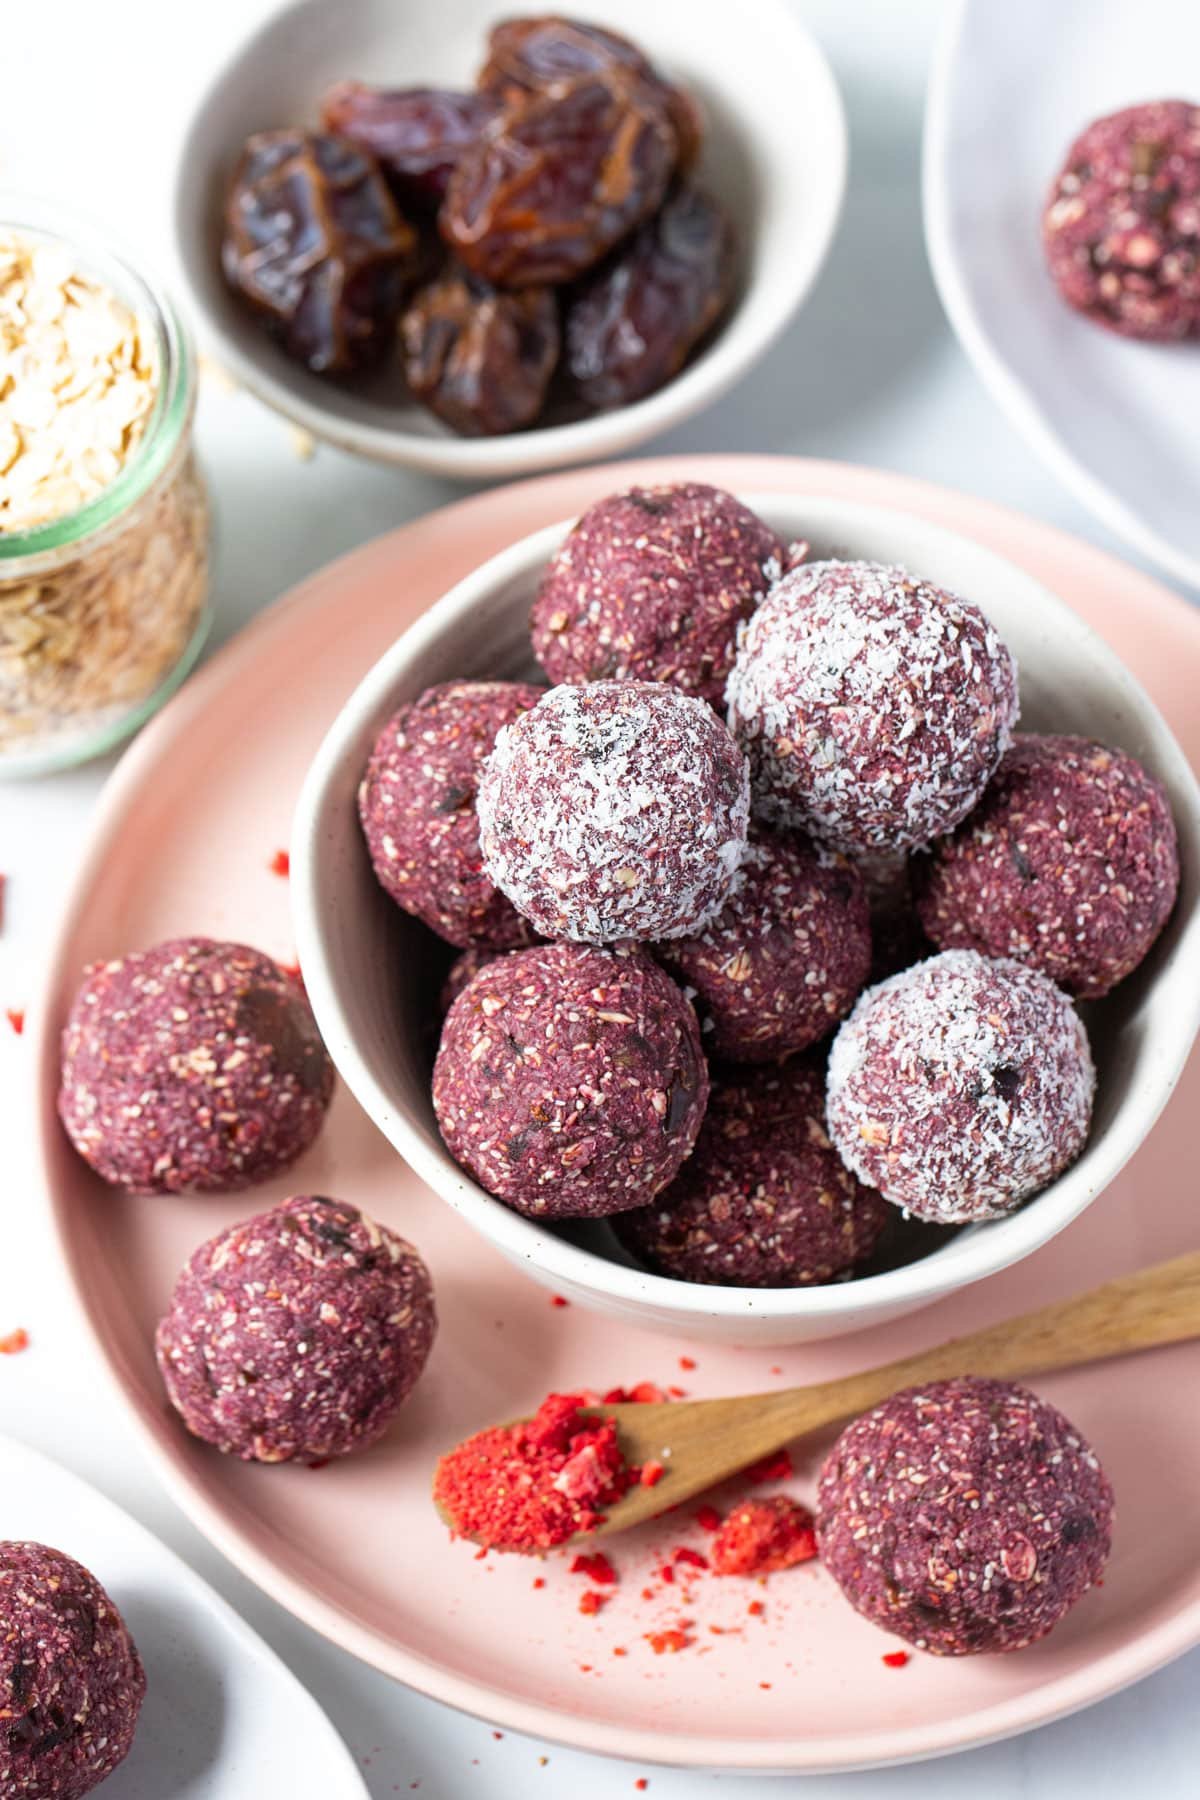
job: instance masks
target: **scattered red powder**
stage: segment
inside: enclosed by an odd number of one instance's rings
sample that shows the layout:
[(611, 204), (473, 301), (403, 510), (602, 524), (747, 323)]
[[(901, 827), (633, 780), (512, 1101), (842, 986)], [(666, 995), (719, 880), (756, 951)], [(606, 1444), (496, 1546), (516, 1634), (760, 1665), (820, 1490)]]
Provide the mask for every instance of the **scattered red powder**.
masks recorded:
[(23, 1033), (25, 1025), (25, 1010), (21, 1008), (7, 1008), (6, 1015), (8, 1022), (15, 1034), (19, 1035)]
[(560, 1295), (556, 1294), (551, 1297), (550, 1305), (555, 1308), (566, 1308), (570, 1304), (567, 1298)]
[(579, 1553), (574, 1558), (570, 1566), (570, 1574), (582, 1574), (588, 1579), (600, 1585), (615, 1585), (618, 1579), (617, 1571), (607, 1556), (602, 1553), (587, 1554)]
[(598, 1613), (611, 1596), (596, 1590), (588, 1589), (580, 1598), (578, 1604), (579, 1612), (586, 1615), (594, 1615)]
[(684, 1355), (679, 1356), (679, 1366), (684, 1372), (695, 1370), (697, 1366), (696, 1360), (690, 1356)]
[(680, 1627), (644, 1634), (656, 1655), (678, 1652), (692, 1645), (695, 1641), (689, 1630), (692, 1621), (683, 1621)]
[(673, 1551), (673, 1558), (676, 1563), (685, 1564), (704, 1570), (710, 1567), (708, 1559), (701, 1553), (687, 1546), (680, 1546)]
[(695, 1515), (696, 1521), (704, 1531), (714, 1532), (719, 1530), (722, 1524), (721, 1516), (715, 1507), (710, 1504), (704, 1504), (697, 1511)]
[(290, 855), (286, 849), (278, 849), (274, 853), (268, 866), (271, 872), (278, 876), (286, 878), (290, 873)]
[(910, 1653), (903, 1649), (883, 1654), (881, 1659), (884, 1665), (890, 1668), (902, 1668), (910, 1661)]
[(486, 1428), (441, 1458), (434, 1476), (433, 1495), (457, 1536), (470, 1537), (484, 1548), (527, 1553), (556, 1547), (576, 1533), (593, 1531), (604, 1520), (604, 1509), (620, 1499), (636, 1477), (623, 1458), (613, 1420), (596, 1420), (585, 1415), (581, 1395), (549, 1395), (531, 1420)]
[(0, 1338), (0, 1354), (7, 1355), (19, 1354), (27, 1349), (29, 1345), (29, 1337), (27, 1331), (23, 1328), (18, 1328)]
[(786, 1448), (774, 1453), (749, 1466), (744, 1472), (744, 1479), (753, 1485), (790, 1478), (794, 1472), (790, 1454)]
[(765, 1499), (742, 1502), (730, 1511), (713, 1540), (712, 1553), (714, 1570), (721, 1575), (742, 1575), (767, 1574), (813, 1558), (818, 1553), (812, 1514), (784, 1494)]
[(657, 1485), (665, 1473), (664, 1465), (660, 1462), (651, 1460), (643, 1464), (640, 1473), (640, 1484), (645, 1487), (651, 1488)]

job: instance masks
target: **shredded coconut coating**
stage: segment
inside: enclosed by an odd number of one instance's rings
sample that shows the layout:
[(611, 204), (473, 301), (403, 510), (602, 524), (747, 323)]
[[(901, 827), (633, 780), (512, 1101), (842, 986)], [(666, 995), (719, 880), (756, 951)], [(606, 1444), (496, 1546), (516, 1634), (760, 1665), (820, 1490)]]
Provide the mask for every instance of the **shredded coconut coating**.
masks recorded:
[(332, 1093), (334, 1073), (302, 987), (266, 955), (246, 946), (196, 937), (171, 941), (88, 969), (63, 1033), (59, 1114), (77, 1152), (108, 1182), (142, 1193), (236, 1190), (270, 1178), (298, 1158), (319, 1134)]
[(1096, 1078), (1085, 1029), (1069, 999), (1042, 974), (1009, 960), (989, 960), (972, 951), (952, 949), (906, 970), (865, 992), (835, 1038), (829, 1061), (827, 1115), (831, 1137), (850, 1170), (896, 1205), (923, 1219), (942, 1224), (998, 1218), (1056, 1178), (1082, 1151), (1090, 1123)]
[(1200, 332), (1200, 104), (1166, 100), (1132, 106), (1093, 122), (1074, 142), (1049, 195), (1042, 223), (1044, 246), (1051, 274), (1066, 302), (1094, 321), (1126, 336), (1169, 342)]
[(551, 689), (534, 708), (501, 731), (480, 779), (477, 810), (486, 872), (542, 936), (591, 943), (676, 938), (697, 931), (723, 906), (745, 850), (750, 811), (747, 763), (722, 722), (708, 705), (661, 684), (606, 682)]
[(1172, 911), (1180, 881), (1177, 834), (1164, 788), (1131, 756), (1080, 737), (1017, 735), (979, 805), (953, 836), (939, 842), (923, 872), (919, 910), (926, 931), (939, 948), (969, 947), (994, 956), (1008, 956), (1041, 970), (1066, 991), (1082, 998), (1100, 998), (1133, 971), (1149, 951)]
[(850, 1008), (867, 979), (872, 956), (867, 897), (860, 876), (847, 859), (813, 847), (803, 836), (755, 827), (725, 907), (699, 934), (658, 945), (657, 955), (696, 996), (706, 1051), (732, 1062), (773, 1062), (805, 1049), (828, 1034)]
[(738, 622), (748, 618), (782, 570), (783, 547), (773, 531), (731, 494), (698, 482), (634, 489), (598, 501), (581, 516), (547, 569), (535, 600), (531, 621), (534, 652), (553, 683), (581, 683), (605, 679), (661, 681), (719, 705), (733, 660)]
[(424, 1370), (437, 1327), (430, 1275), (414, 1247), (345, 1202), (298, 1195), (217, 1235), (196, 1250), (179, 1277), (170, 1308), (156, 1331), (156, 1358), (171, 1401), (191, 1433), (242, 1460), (270, 1463), (341, 1456), (365, 1448), (380, 1437)]
[(478, 774), (502, 727), (536, 705), (544, 690), (524, 683), (460, 681), (433, 687), (395, 713), (376, 740), (358, 794), (359, 815), (376, 877), (392, 899), (453, 945), (510, 948), (530, 942), (533, 933), (483, 871), (475, 804)]
[(676, 984), (643, 953), (558, 943), (509, 954), (486, 965), (454, 1002), (445, 1022), (434, 1072), (433, 1103), (444, 1140), (453, 1155), (488, 1191), (523, 1213), (545, 1218), (602, 1216), (645, 1204), (672, 1179), (694, 1146), (707, 1103), (709, 1083), (694, 1012)]
[(81, 1800), (110, 1775), (131, 1750), (147, 1681), (140, 1657), (118, 1609), (96, 1578), (72, 1557), (39, 1542), (0, 1542), (0, 1794), (7, 1800)]
[(739, 651), (727, 688), (730, 727), (750, 758), (756, 814), (770, 821), (793, 826), (842, 851), (915, 849), (954, 827), (974, 805), (1008, 744), (1018, 710), (1017, 665), (979, 609), (899, 568), (864, 562), (827, 561), (800, 565), (784, 576), (739, 635)]
[(827, 1283), (848, 1276), (870, 1256), (892, 1214), (885, 1200), (860, 1184), (841, 1162), (826, 1133), (824, 1079), (820, 1070), (807, 1061), (715, 1074), (707, 1111), (695, 1149), (673, 1182), (652, 1205), (620, 1216), (613, 1225), (622, 1243), (656, 1272), (684, 1281), (740, 1287), (783, 1288)]
[(1100, 1578), (1110, 1551), (1113, 1493), (1094, 1452), (1073, 1425), (1053, 1406), (1016, 1384), (967, 1376), (899, 1392), (846, 1428), (825, 1461), (819, 1480), (817, 1532), (822, 1560), (853, 1607), (870, 1621), (934, 1655), (952, 1656), (1018, 1650), (1045, 1636)]

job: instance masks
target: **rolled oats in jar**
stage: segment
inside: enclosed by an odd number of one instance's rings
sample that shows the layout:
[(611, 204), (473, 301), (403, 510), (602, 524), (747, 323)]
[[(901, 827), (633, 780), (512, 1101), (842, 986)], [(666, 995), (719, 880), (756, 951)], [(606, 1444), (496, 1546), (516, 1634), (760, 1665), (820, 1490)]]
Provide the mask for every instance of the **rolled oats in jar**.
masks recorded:
[(83, 229), (50, 227), (41, 219), (0, 202), (0, 775), (38, 773), (97, 755), (141, 724), (182, 678), (198, 654), (208, 622), (208, 508), (192, 449), (195, 359), (168, 300), (127, 264), (90, 242)]

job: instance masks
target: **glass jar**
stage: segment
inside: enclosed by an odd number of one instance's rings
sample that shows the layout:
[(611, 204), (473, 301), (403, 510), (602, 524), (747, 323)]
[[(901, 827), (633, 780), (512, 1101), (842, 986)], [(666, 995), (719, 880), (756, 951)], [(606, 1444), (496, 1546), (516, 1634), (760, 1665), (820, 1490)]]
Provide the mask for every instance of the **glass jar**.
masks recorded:
[(177, 686), (199, 655), (208, 627), (208, 504), (191, 443), (196, 393), (196, 358), (173, 306), (160, 289), (96, 240), (86, 225), (0, 198), (0, 235), (61, 246), (79, 273), (109, 288), (137, 317), (141, 333), (151, 344), (157, 379), (155, 395), (140, 439), (113, 480), (78, 509), (29, 530), (0, 531), (0, 776), (34, 775), (81, 762), (110, 748), (141, 725)]

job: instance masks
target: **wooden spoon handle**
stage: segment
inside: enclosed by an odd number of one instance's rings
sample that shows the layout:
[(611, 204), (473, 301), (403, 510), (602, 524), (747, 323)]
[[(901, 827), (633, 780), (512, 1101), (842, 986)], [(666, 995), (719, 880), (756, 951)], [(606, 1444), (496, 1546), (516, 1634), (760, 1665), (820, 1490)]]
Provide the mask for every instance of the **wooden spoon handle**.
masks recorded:
[(1200, 1252), (1192, 1252), (979, 1332), (955, 1339), (907, 1358), (810, 1389), (794, 1389), (785, 1399), (795, 1402), (797, 1433), (857, 1414), (902, 1388), (963, 1373), (1004, 1379), (1088, 1364), (1111, 1356), (1200, 1337)]

